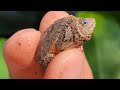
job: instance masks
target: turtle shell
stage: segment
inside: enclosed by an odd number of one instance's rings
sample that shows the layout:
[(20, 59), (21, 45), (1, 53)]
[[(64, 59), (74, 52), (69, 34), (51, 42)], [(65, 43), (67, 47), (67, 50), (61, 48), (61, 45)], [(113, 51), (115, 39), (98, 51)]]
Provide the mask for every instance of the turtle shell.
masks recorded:
[[(66, 47), (62, 46), (62, 41), (66, 41), (62, 39), (65, 39), (64, 35), (66, 31), (66, 29), (69, 29), (70, 24), (73, 25), (70, 23), (74, 23), (75, 26), (75, 17), (71, 15), (69, 17), (65, 17), (60, 19), (56, 21), (48, 28), (47, 29), (43, 34), (41, 37), (41, 39), (39, 43), (36, 55), (37, 59), (36, 57), (38, 63), (40, 63), (42, 65), (47, 65), (50, 61), (51, 60), (47, 60), (47, 54), (52, 54), (56, 55), (57, 54), (65, 48)], [(69, 38), (74, 34), (71, 33), (70, 35), (68, 31), (69, 36), (66, 37)], [(66, 42), (66, 46), (67, 44), (69, 42)], [(71, 44), (73, 44), (72, 42)], [(72, 38), (71, 39), (72, 41)]]

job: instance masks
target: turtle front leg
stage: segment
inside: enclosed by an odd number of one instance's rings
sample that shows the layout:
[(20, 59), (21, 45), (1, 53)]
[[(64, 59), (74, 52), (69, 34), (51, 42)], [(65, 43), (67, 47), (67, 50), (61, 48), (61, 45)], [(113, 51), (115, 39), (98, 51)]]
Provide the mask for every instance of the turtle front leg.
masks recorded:
[(55, 56), (55, 54), (50, 54), (52, 53), (48, 54), (47, 54), (45, 62), (47, 65)]
[(42, 65), (43, 68), (46, 69), (51, 60), (55, 57), (55, 54), (54, 54), (51, 53), (47, 54)]

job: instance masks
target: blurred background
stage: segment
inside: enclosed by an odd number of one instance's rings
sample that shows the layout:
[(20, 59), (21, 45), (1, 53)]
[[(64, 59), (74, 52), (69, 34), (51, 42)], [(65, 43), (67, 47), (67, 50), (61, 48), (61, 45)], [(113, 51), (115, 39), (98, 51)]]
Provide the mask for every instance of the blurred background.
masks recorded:
[[(96, 27), (92, 37), (90, 41), (89, 41), (84, 45), (85, 53), (91, 68), (95, 79), (120, 79), (120, 11), (66, 11), (70, 14), (72, 14), (76, 16), (77, 17), (92, 17), (96, 19)], [(39, 26), (39, 24), (42, 18), (47, 11), (0, 11), (0, 79), (8, 79), (9, 77), (8, 70), (5, 62), (3, 56), (3, 46), (7, 39), (15, 33), (16, 31), (27, 28), (34, 28), (38, 30)]]

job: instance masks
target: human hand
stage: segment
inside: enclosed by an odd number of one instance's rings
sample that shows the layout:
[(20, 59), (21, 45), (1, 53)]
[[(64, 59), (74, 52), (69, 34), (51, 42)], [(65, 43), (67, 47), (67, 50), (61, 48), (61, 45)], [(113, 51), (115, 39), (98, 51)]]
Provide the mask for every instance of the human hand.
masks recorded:
[(39, 31), (35, 31), (37, 30), (31, 28), (27, 29), (24, 29), (17, 32), (12, 36), (8, 39), (4, 46), (4, 51), (3, 49), (4, 56), (8, 69), (10, 78), (13, 79), (43, 79), (41, 78), (48, 79), (88, 79), (93, 79), (93, 75), (90, 67), (86, 59), (85, 55), (82, 51), (81, 48), (76, 48), (64, 51), (55, 56), (55, 57), (50, 63), (47, 68), (45, 72), (42, 70), (41, 65), (36, 62), (35, 55), (37, 46), (41, 36), (46, 29), (55, 21), (61, 18), (65, 17), (69, 15), (67, 12), (61, 11), (50, 11), (44, 16), (40, 24)]

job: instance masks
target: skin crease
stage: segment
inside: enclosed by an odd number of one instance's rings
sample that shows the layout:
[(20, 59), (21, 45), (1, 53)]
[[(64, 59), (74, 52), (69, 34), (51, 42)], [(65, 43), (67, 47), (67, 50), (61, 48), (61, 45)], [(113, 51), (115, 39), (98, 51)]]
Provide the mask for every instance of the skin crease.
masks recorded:
[(76, 48), (64, 51), (55, 56), (55, 57), (50, 63), (47, 68), (45, 73), (43, 72), (41, 67), (40, 64), (37, 63), (35, 59), (35, 54), (38, 42), (39, 42), (40, 38), (40, 37), (47, 28), (55, 21), (63, 17), (67, 17), (68, 15), (66, 12), (62, 11), (49, 11), (43, 18), (40, 24), (39, 31), (40, 29), (40, 32), (30, 28), (26, 30), (26, 29), (21, 30), (17, 32), (12, 36), (8, 39), (4, 46), (4, 50), (3, 51), (5, 60), (10, 74), (10, 78), (13, 79), (27, 79), (31, 78), (33, 79), (38, 78), (51, 79), (81, 79), (79, 78), (88, 79), (93, 79), (93, 75), (90, 67), (83, 52), (80, 48)]

